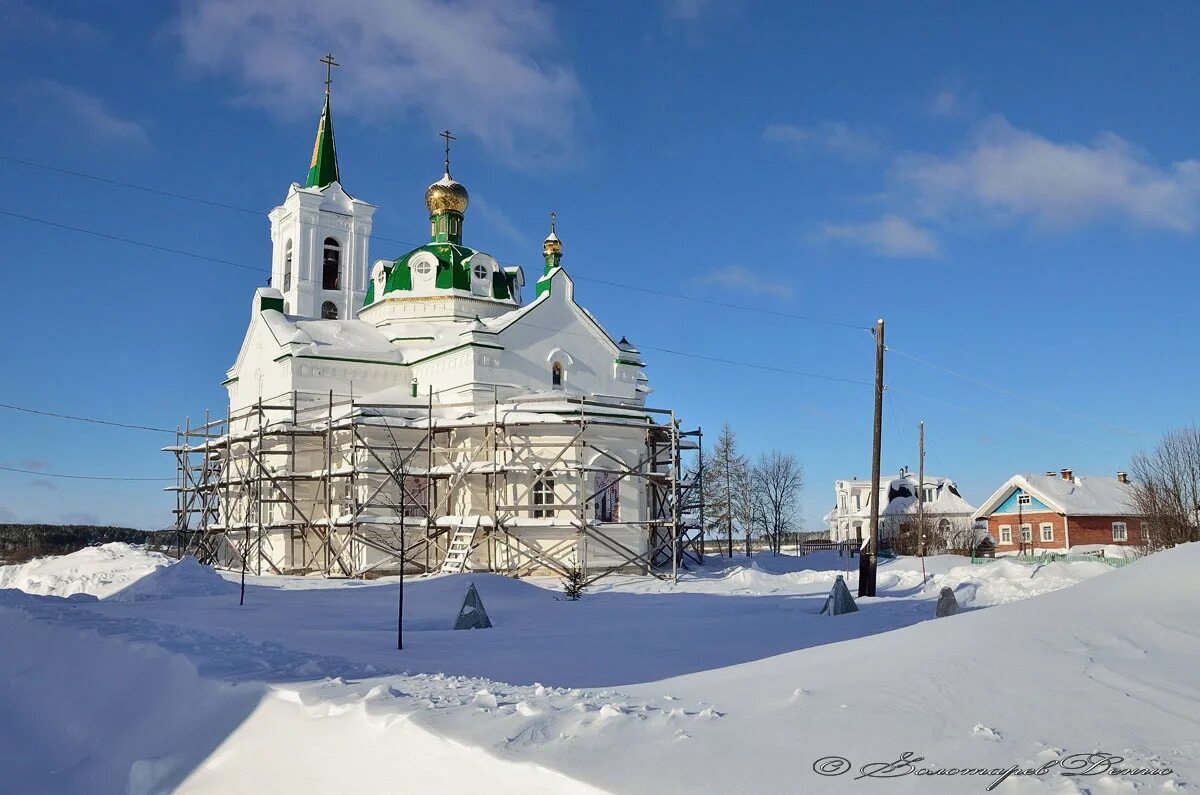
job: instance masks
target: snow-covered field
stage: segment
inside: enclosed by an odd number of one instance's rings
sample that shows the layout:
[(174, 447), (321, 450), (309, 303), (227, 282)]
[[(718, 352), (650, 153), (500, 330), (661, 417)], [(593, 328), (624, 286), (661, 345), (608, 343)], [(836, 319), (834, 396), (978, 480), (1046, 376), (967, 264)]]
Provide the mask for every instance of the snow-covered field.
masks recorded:
[[(559, 599), (559, 583), (476, 574), (407, 580), (405, 651), (395, 650), (396, 581), (336, 582), (305, 578), (248, 578), (245, 606), (239, 607), (236, 577), (119, 545), (1, 569), (0, 600), (0, 791), (22, 792), (724, 792), (983, 792), (995, 777), (943, 775), (854, 780), (860, 766), (913, 752), (934, 767), (1034, 767), (1072, 753), (1104, 751), (1127, 757), (1121, 767), (1172, 768), (1173, 774), (1064, 777), (1059, 769), (1007, 779), (995, 792), (1100, 793), (1195, 791), (1200, 771), (1200, 592), (1192, 574), (1200, 564), (1200, 544), (1157, 555), (1120, 570), (1092, 562), (1032, 566), (1003, 560), (979, 565), (951, 556), (927, 558), (924, 584), (919, 560), (903, 558), (880, 566), (879, 598), (859, 600), (859, 612), (835, 617), (816, 615), (839, 572), (855, 587), (857, 563), (832, 554), (722, 559), (673, 583), (629, 575), (603, 580), (576, 603)], [(495, 626), (487, 631), (450, 630), (468, 583), (475, 583)], [(931, 621), (941, 587), (953, 588), (964, 612)], [(853, 771), (825, 776), (843, 762)]]

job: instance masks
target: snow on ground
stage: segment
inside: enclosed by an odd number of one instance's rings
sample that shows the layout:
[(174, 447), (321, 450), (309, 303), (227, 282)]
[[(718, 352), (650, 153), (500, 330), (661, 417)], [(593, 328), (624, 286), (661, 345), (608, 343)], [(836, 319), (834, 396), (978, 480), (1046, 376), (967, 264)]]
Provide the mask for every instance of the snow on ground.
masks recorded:
[[(644, 577), (609, 578), (576, 602), (560, 601), (555, 581), (518, 581), (481, 573), (407, 580), (405, 652), (395, 650), (396, 581), (337, 584), (303, 578), (249, 578), (245, 606), (238, 608), (236, 586), (174, 565), (151, 578), (153, 599), (66, 600), (6, 590), (0, 596), (0, 704), (0, 778), (23, 792), (308, 792), (312, 791), (565, 792), (977, 792), (987, 787), (980, 777), (900, 778), (885, 782), (819, 775), (812, 768), (819, 757), (844, 756), (856, 766), (912, 751), (945, 766), (1033, 764), (1063, 753), (1106, 750), (1176, 774), (1067, 780), (1054, 774), (1008, 780), (998, 793), (1157, 792), (1200, 779), (1199, 589), (1190, 574), (1200, 563), (1200, 544), (1150, 557), (1120, 571), (1092, 562), (1034, 566), (1005, 561), (975, 565), (951, 556), (927, 558), (923, 585), (920, 559), (890, 560), (880, 567), (879, 598), (859, 600), (860, 612), (836, 617), (815, 615), (838, 572), (855, 588), (857, 562), (833, 554), (723, 559), (672, 584)], [(496, 628), (462, 633), (449, 630), (469, 581), (477, 585)], [(940, 587), (952, 586), (965, 610), (956, 617), (930, 621)]]
[(75, 594), (90, 594), (100, 598), (110, 596), (157, 569), (174, 561), (165, 555), (119, 542), (114, 542), (84, 549), (64, 556), (40, 558), (18, 565), (0, 566), (0, 589), (13, 588), (40, 595), (69, 596)]

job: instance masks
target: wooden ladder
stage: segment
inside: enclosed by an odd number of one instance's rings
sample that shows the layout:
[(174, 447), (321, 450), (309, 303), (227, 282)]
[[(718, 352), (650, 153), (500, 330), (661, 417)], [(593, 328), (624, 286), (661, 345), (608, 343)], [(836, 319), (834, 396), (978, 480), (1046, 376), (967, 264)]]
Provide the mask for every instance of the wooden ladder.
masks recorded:
[(459, 524), (452, 537), (447, 552), (440, 569), (441, 573), (461, 573), (465, 571), (468, 557), (474, 545), (479, 526), (480, 516), (460, 518)]

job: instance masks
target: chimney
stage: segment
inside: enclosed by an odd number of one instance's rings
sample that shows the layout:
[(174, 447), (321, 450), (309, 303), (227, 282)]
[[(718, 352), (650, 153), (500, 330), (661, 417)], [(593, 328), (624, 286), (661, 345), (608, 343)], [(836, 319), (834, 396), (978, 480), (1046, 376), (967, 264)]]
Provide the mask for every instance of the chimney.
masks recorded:
[(1123, 484), (1129, 484), (1129, 478), (1127, 473), (1123, 471), (1119, 471), (1116, 475), (1118, 481)]
[(1068, 481), (1072, 480), (1073, 474), (1073, 470), (1069, 468), (1065, 468), (1060, 470), (1060, 474), (1063, 480), (1067, 480)]

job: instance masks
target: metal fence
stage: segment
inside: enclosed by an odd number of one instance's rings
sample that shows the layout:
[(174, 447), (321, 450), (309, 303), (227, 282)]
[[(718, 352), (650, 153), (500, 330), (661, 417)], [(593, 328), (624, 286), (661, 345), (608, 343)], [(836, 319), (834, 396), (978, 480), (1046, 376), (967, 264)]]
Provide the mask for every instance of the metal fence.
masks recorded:
[(1136, 562), (1137, 558), (1122, 558), (1083, 554), (1048, 553), (1037, 556), (1021, 555), (989, 557), (972, 556), (971, 564), (981, 564), (994, 563), (999, 560), (1004, 560), (1027, 565), (1037, 565), (1055, 562), (1098, 562), (1114, 568), (1121, 568)]

